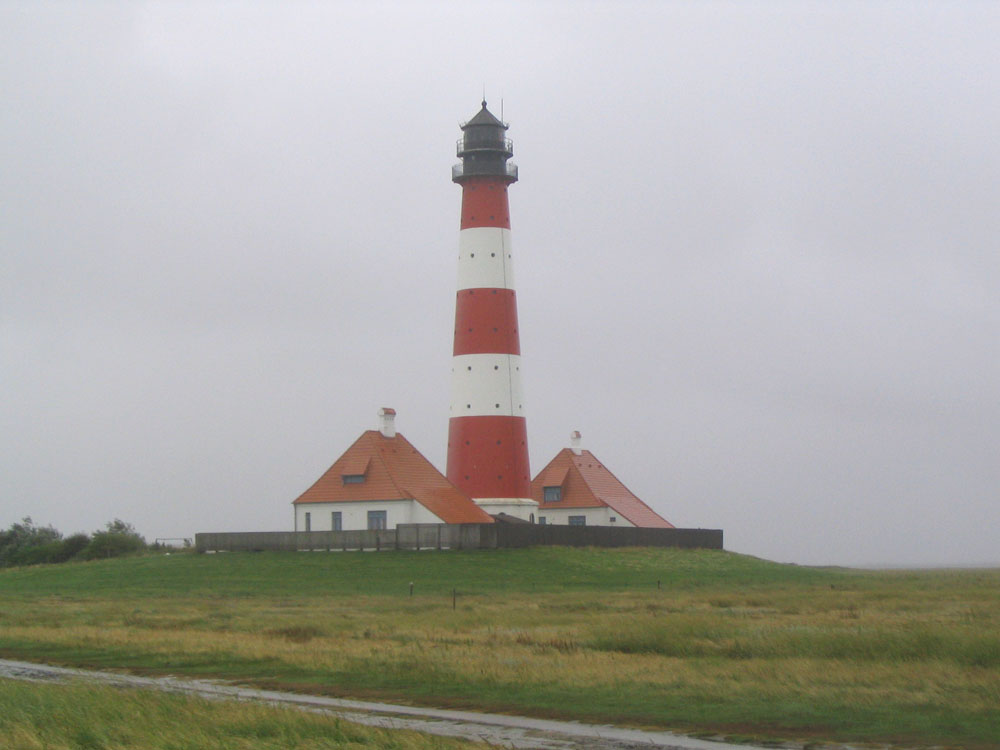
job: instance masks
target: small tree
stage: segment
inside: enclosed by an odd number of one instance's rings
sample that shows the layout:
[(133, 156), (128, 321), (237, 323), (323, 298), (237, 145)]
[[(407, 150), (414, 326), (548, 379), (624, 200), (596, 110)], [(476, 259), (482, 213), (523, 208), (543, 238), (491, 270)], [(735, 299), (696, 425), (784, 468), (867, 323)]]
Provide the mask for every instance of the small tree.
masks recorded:
[(84, 559), (96, 559), (116, 557), (141, 551), (146, 547), (145, 539), (137, 533), (133, 526), (119, 519), (107, 523), (105, 530), (95, 532), (81, 554)]
[(84, 533), (76, 533), (64, 539), (61, 544), (61, 548), (58, 554), (58, 559), (52, 560), (52, 562), (63, 562), (68, 561), (80, 555), (90, 542), (91, 540), (90, 536)]
[(10, 528), (0, 532), (0, 566), (19, 565), (48, 561), (48, 557), (59, 544), (62, 536), (53, 526), (40, 527), (35, 525), (30, 517), (24, 517), (21, 522), (12, 524)]

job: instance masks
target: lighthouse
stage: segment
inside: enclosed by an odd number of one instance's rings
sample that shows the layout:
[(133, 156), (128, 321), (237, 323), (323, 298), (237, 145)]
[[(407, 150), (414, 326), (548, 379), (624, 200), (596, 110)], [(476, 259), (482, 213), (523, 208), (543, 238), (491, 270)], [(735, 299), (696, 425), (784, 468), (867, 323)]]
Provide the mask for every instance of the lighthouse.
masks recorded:
[(513, 154), (512, 142), (506, 137), (507, 125), (495, 117), (483, 100), (481, 110), (461, 128), (463, 134), (456, 146), (461, 163), (452, 168), (452, 178), (462, 189), (447, 466), (447, 478), (488, 513), (534, 521), (538, 504), (531, 496), (524, 399), (521, 384), (521, 364), (507, 188), (518, 179), (517, 167), (509, 161)]

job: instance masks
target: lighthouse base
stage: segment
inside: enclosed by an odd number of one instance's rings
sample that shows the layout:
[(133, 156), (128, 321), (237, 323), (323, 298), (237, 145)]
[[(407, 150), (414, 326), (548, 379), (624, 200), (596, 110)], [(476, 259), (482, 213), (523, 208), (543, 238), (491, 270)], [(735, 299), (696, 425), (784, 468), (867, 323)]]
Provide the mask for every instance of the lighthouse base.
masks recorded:
[(473, 498), (473, 502), (493, 517), (502, 513), (511, 516), (533, 523), (536, 519), (536, 513), (539, 505), (537, 501), (529, 498)]

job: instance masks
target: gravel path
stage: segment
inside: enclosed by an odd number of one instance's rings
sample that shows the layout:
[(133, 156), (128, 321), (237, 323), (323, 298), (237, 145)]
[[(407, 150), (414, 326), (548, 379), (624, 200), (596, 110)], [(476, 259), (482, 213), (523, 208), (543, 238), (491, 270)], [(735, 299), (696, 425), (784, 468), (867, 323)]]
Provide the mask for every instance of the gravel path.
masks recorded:
[(334, 714), (347, 720), (367, 725), (393, 729), (405, 728), (432, 734), (478, 740), (508, 748), (521, 748), (527, 750), (638, 750), (652, 747), (679, 750), (752, 750), (752, 746), (701, 740), (667, 732), (649, 731), (504, 715), (347, 700), (246, 688), (209, 681), (181, 679), (170, 677), (143, 677), (114, 673), (64, 668), (25, 662), (0, 660), (0, 678), (46, 681), (87, 681), (119, 686), (187, 693), (215, 699), (251, 700)]

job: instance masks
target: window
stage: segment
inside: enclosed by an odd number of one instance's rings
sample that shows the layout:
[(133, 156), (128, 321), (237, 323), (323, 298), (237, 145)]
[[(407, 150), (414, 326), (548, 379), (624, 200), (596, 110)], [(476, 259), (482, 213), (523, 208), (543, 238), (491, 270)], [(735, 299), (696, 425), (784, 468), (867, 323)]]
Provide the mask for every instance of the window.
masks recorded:
[(547, 523), (547, 518), (543, 516), (539, 516), (538, 520), (538, 524), (541, 525), (546, 525)]
[(611, 523), (615, 523), (616, 521), (617, 520), (615, 516), (611, 516), (609, 519), (610, 524)]
[(586, 516), (580, 515), (575, 516), (568, 516), (568, 525), (585, 526), (586, 524)]
[(362, 474), (346, 474), (342, 476), (343, 484), (359, 484), (364, 482), (365, 476)]
[(305, 527), (305, 531), (307, 532), (311, 531), (311, 513), (306, 511), (304, 519)]
[(544, 488), (544, 494), (543, 501), (546, 503), (561, 501), (561, 486), (548, 486)]
[(368, 511), (367, 517), (368, 521), (368, 529), (370, 530), (387, 529), (387, 511), (383, 510), (378, 511)]
[(342, 512), (338, 511), (332, 512), (331, 525), (331, 530), (336, 531), (342, 531)]

